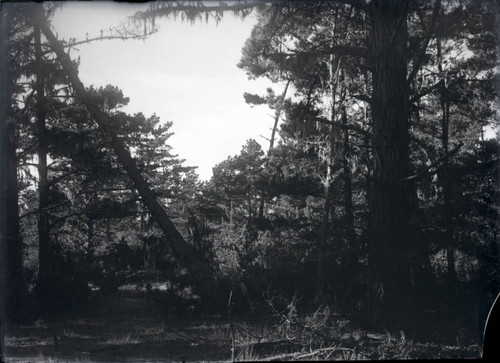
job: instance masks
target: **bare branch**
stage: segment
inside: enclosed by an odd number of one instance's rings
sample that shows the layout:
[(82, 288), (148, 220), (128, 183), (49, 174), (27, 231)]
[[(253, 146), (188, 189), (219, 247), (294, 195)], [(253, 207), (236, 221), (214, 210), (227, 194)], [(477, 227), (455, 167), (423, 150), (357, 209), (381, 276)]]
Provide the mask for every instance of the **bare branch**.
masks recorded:
[(153, 30), (145, 34), (127, 35), (119, 35), (99, 36), (79, 41), (73, 41), (68, 43), (63, 46), (65, 48), (69, 48), (83, 44), (87, 44), (91, 43), (95, 41), (112, 40), (126, 40), (139, 39), (143, 39), (148, 36), (153, 34), (157, 31)]

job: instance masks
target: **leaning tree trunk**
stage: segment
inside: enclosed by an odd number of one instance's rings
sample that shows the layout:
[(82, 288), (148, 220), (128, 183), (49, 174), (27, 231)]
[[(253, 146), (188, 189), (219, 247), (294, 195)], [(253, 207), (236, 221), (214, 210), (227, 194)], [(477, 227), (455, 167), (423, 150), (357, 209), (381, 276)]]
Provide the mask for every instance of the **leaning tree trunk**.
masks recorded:
[(50, 29), (44, 15), (41, 7), (34, 12), (34, 20), (41, 28), (51, 47), (69, 78), (77, 96), (84, 104), (100, 128), (109, 143), (113, 148), (120, 162), (133, 182), (141, 197), (153, 217), (160, 227), (177, 258), (188, 270), (198, 284), (200, 289), (206, 298), (211, 298), (219, 292), (216, 286), (216, 282), (209, 264), (196, 250), (193, 245), (186, 242), (157, 200), (154, 193), (141, 174), (129, 152), (116, 134), (108, 117), (93, 101), (78, 76), (78, 71), (61, 44)]
[(406, 3), (394, 0), (390, 1), (378, 0), (371, 3), (371, 33), (369, 37), (369, 63), (372, 73), (372, 100), (374, 169), (369, 204), (370, 213), (369, 228), (369, 245), (371, 277), (371, 293), (372, 323), (398, 321), (406, 317), (404, 308), (410, 285), (409, 257), (408, 248), (409, 240), (408, 231), (411, 208), (410, 190), (404, 180), (409, 174), (409, 94), (406, 82), (408, 57), (407, 52), (407, 44), (408, 36)]
[[(279, 122), (284, 105), (285, 98), (290, 84), (292, 80), (288, 80), (284, 89), (281, 95), (275, 112), (273, 128), (272, 127), (271, 137), (269, 141), (269, 148), (267, 154), (266, 165), (268, 165), (270, 156), (273, 149)], [(263, 189), (260, 194), (261, 198), (259, 208), (259, 219), (262, 219), (264, 216), (265, 193)]]

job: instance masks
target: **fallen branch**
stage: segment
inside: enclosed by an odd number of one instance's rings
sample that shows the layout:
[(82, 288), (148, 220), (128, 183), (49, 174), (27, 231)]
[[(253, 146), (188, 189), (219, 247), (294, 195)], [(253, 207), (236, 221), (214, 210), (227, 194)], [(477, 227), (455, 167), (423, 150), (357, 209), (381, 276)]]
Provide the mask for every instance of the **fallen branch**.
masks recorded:
[(271, 361), (290, 360), (294, 360), (300, 353), (294, 352), (296, 353), (290, 353), (282, 354), (274, 356), (258, 359), (255, 361)]

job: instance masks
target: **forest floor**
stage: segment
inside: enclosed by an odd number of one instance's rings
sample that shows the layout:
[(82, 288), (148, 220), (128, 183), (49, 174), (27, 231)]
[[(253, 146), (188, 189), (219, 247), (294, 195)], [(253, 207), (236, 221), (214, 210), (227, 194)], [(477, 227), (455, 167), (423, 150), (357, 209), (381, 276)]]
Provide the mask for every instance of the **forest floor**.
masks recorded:
[[(8, 328), (5, 345), (7, 362), (71, 361), (106, 362), (170, 362), (195, 361), (306, 360), (407, 359), (416, 358), (479, 358), (481, 349), (478, 344), (471, 341), (460, 342), (458, 336), (447, 342), (434, 342), (418, 341), (387, 332), (371, 332), (345, 327), (343, 331), (335, 330), (329, 344), (322, 346), (293, 337), (282, 329), (278, 329), (271, 316), (255, 315), (238, 315), (231, 320), (219, 315), (205, 315), (185, 314), (181, 316), (161, 314), (146, 292), (129, 289), (119, 291), (113, 295), (92, 300), (95, 305), (92, 312), (83, 317), (49, 324), (42, 321), (29, 325)], [(54, 330), (58, 337), (56, 346), (53, 336)], [(314, 334), (309, 334), (309, 339), (314, 340)], [(234, 344), (234, 355), (230, 352)], [(325, 334), (324, 328), (320, 334)]]

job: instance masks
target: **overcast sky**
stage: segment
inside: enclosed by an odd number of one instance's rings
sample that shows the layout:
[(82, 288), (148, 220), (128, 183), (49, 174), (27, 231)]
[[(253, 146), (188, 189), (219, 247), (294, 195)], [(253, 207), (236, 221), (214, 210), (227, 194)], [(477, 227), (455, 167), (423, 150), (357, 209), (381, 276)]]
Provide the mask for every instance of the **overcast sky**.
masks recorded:
[[(243, 93), (248, 92), (263, 94), (271, 82), (264, 80), (256, 81), (248, 80), (245, 72), (236, 66), (241, 56), (241, 50), (256, 20), (252, 15), (244, 20), (226, 14), (218, 25), (213, 21), (190, 24), (179, 19), (162, 19), (157, 21), (160, 31), (146, 40), (107, 40), (79, 46), (78, 51), (72, 50), (71, 54), (73, 58), (80, 56), (79, 76), (85, 85), (103, 86), (110, 84), (120, 87), (131, 102), (124, 111), (131, 113), (142, 112), (147, 116), (156, 113), (162, 121), (173, 121), (172, 130), (175, 134), (170, 140), (173, 151), (186, 161), (185, 165), (198, 166), (199, 179), (206, 180), (210, 178), (213, 166), (230, 156), (238, 154), (247, 139), (254, 138), (267, 150), (268, 142), (260, 136), (269, 137), (272, 124), (271, 111), (265, 106), (251, 108), (244, 102)], [(100, 34), (100, 30), (117, 25), (128, 16), (148, 5), (111, 3), (69, 2), (54, 15), (53, 28), (59, 37), (85, 39), (87, 32), (90, 37)]]

